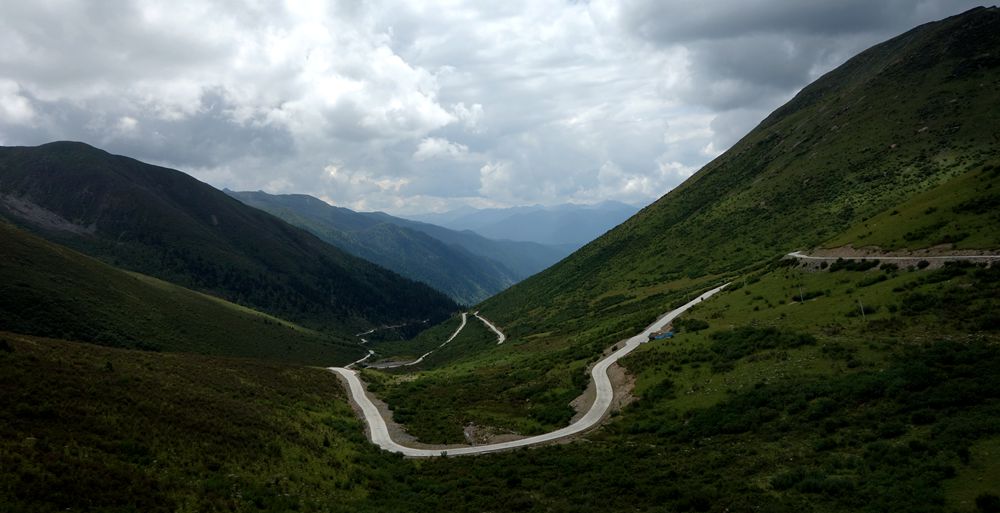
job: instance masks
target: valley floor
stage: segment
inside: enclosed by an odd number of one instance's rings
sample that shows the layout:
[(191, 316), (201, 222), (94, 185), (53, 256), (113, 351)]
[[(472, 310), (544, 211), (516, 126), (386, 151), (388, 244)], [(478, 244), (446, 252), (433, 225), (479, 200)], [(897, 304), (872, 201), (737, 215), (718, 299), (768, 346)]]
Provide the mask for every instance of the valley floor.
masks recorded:
[[(609, 374), (609, 368), (641, 345), (650, 341), (650, 335), (661, 330), (686, 311), (722, 290), (724, 285), (710, 290), (682, 306), (667, 313), (640, 333), (624, 341), (623, 346), (595, 364), (591, 372), (595, 392), (592, 402), (584, 415), (568, 426), (551, 432), (515, 440), (476, 446), (442, 446), (432, 449), (403, 445), (392, 438), (387, 424), (391, 422), (370, 399), (365, 386), (359, 378), (357, 373), (348, 367), (334, 367), (328, 368), (342, 377), (348, 386), (352, 400), (368, 425), (368, 434), (371, 441), (383, 449), (413, 457), (429, 457), (483, 454), (554, 442), (578, 435), (598, 425), (609, 413), (615, 393)], [(498, 334), (498, 345), (506, 338), (495, 326), (480, 317), (477, 311), (477, 316)], [(465, 325), (464, 313), (462, 326), (445, 343), (451, 341)]]

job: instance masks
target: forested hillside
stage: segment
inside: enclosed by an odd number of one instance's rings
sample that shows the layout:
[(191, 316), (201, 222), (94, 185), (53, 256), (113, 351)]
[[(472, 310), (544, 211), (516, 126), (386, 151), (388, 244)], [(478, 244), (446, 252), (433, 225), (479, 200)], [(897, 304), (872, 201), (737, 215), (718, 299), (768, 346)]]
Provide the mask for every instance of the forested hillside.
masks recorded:
[(296, 226), (306, 229), (325, 241), (359, 257), (375, 263), (411, 279), (422, 282), (446, 294), (459, 303), (473, 305), (508, 287), (521, 278), (495, 260), (469, 252), (460, 246), (447, 244), (420, 231), (397, 225), (384, 219), (391, 216), (355, 212), (348, 209), (332, 206), (316, 198), (305, 195), (273, 195), (262, 192), (245, 192), (226, 191), (229, 195), (249, 205), (270, 213)]
[(34, 147), (0, 147), (0, 195), (3, 215), (43, 236), (123, 268), (147, 274), (314, 327), (349, 333), (358, 328), (384, 323), (444, 318), (457, 307), (445, 295), (332, 247), (307, 232), (231, 198), (224, 193), (181, 172), (147, 164), (125, 157), (112, 155), (82, 143), (60, 142)]

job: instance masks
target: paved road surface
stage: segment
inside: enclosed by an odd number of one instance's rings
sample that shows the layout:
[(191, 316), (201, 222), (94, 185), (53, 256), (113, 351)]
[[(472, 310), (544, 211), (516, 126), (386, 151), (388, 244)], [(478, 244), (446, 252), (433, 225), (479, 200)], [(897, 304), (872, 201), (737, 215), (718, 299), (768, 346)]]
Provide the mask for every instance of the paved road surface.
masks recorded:
[(833, 262), (839, 259), (848, 260), (859, 260), (863, 259), (868, 260), (906, 260), (951, 261), (968, 260), (971, 261), (989, 261), (1000, 260), (1000, 255), (952, 255), (930, 256), (913, 255), (911, 256), (883, 256), (879, 255), (857, 256), (816, 256), (806, 255), (799, 251), (795, 251), (786, 256), (798, 259), (824, 261), (828, 261)]
[(498, 341), (497, 340), (497, 345), (502, 344), (506, 340), (506, 336), (493, 324), (485, 318), (479, 315), (478, 311), (473, 314), (489, 328), (496, 333)]
[(613, 388), (607, 371), (610, 366), (648, 340), (648, 335), (661, 329), (691, 307), (719, 292), (726, 284), (705, 293), (686, 304), (666, 314), (640, 333), (627, 340), (622, 347), (595, 365), (591, 373), (596, 389), (595, 401), (583, 417), (566, 427), (544, 434), (513, 441), (479, 446), (467, 446), (445, 450), (439, 449), (421, 449), (404, 446), (391, 439), (385, 421), (376, 407), (367, 396), (363, 385), (355, 371), (345, 368), (330, 367), (330, 370), (342, 376), (347, 381), (352, 398), (361, 409), (368, 428), (370, 440), (383, 449), (412, 457), (425, 457), (481, 454), (546, 443), (581, 433), (597, 425), (609, 411), (613, 398)]

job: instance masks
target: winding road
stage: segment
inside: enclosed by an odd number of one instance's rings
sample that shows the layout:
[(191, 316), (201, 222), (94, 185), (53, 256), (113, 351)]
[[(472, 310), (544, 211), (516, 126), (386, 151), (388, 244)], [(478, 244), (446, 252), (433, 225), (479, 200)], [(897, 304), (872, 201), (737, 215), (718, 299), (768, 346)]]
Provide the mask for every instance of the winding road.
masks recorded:
[[(388, 369), (415, 365), (422, 362), (424, 359), (435, 351), (443, 347), (452, 341), (462, 330), (466, 326), (467, 318), (467, 313), (462, 311), (460, 326), (451, 335), (447, 340), (435, 348), (425, 353), (415, 360), (410, 362), (398, 363), (392, 363), (373, 366), (373, 368)], [(348, 368), (353, 367), (354, 363), (346, 367)]]
[[(661, 317), (640, 333), (628, 339), (622, 347), (594, 365), (591, 374), (596, 389), (595, 400), (583, 417), (566, 427), (544, 434), (507, 442), (476, 446), (467, 446), (445, 449), (422, 449), (402, 445), (392, 439), (385, 420), (366, 394), (365, 388), (355, 371), (348, 368), (330, 367), (329, 370), (340, 375), (347, 382), (352, 400), (360, 409), (368, 428), (369, 439), (382, 449), (403, 454), (410, 457), (427, 457), (483, 454), (552, 442), (584, 432), (599, 424), (611, 408), (614, 392), (608, 373), (609, 367), (647, 341), (650, 334), (660, 330), (693, 306), (717, 293), (728, 284), (724, 284), (702, 294), (693, 300)], [(493, 326), (480, 317), (488, 326)]]
[(479, 315), (478, 311), (473, 314), (489, 328), (496, 333), (498, 341), (497, 340), (497, 345), (503, 344), (506, 339), (505, 334), (500, 331), (496, 326), (485, 318)]

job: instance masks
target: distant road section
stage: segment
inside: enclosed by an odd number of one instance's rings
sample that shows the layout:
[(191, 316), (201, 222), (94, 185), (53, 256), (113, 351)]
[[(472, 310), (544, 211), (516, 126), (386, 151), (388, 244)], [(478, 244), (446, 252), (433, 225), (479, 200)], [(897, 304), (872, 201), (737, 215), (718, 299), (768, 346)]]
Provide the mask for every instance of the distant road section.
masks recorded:
[[(459, 326), (446, 341), (435, 348), (425, 353), (417, 359), (410, 362), (403, 362), (387, 363), (371, 365), (372, 368), (384, 369), (388, 369), (415, 365), (420, 363), (428, 356), (437, 350), (443, 347), (452, 341), (462, 330), (466, 326), (467, 318), (467, 312), (461, 312), (461, 322)], [(351, 366), (346, 367), (350, 368)]]
[(506, 340), (506, 336), (493, 324), (485, 318), (479, 315), (478, 311), (473, 314), (489, 328), (496, 333), (497, 337), (497, 345), (502, 344)]
[[(599, 424), (608, 412), (612, 403), (614, 390), (608, 374), (609, 367), (647, 341), (650, 334), (660, 330), (690, 308), (720, 291), (727, 285), (722, 285), (706, 292), (684, 305), (664, 315), (640, 333), (628, 339), (622, 347), (596, 364), (591, 371), (591, 377), (595, 384), (596, 394), (594, 402), (584, 416), (575, 422), (563, 428), (551, 432), (514, 441), (478, 446), (466, 446), (444, 449), (422, 449), (409, 447), (399, 444), (390, 437), (388, 428), (378, 409), (366, 395), (365, 387), (358, 377), (356, 372), (347, 368), (331, 367), (330, 370), (340, 375), (347, 381), (352, 399), (360, 408), (368, 428), (370, 440), (383, 449), (412, 457), (424, 457), (470, 455), (488, 453), (547, 443), (575, 435), (588, 430)], [(491, 325), (480, 317), (487, 325)]]
[(358, 364), (362, 363), (369, 358), (374, 355), (374, 351), (368, 349), (368, 353), (362, 358), (346, 366), (346, 368), (350, 368), (353, 367)]

